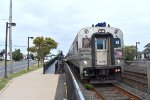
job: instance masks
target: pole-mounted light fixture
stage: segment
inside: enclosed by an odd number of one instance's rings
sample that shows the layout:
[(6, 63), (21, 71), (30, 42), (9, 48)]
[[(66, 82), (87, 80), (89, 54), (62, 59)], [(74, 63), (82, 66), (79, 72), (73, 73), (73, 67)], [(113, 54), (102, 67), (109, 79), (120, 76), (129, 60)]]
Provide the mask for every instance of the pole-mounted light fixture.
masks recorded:
[(136, 42), (136, 59), (137, 61), (138, 53), (138, 49), (137, 45), (141, 43), (140, 42)]
[(27, 48), (28, 52), (28, 56), (27, 54), (28, 62), (28, 71), (29, 69), (29, 38), (33, 39), (35, 37), (28, 37), (28, 50)]
[(8, 31), (9, 25), (8, 27), (9, 23), (11, 26), (16, 26), (16, 23), (10, 23), (6, 22), (6, 31), (5, 44), (5, 73), (4, 77), (7, 78), (8, 77), (7, 74), (7, 43)]

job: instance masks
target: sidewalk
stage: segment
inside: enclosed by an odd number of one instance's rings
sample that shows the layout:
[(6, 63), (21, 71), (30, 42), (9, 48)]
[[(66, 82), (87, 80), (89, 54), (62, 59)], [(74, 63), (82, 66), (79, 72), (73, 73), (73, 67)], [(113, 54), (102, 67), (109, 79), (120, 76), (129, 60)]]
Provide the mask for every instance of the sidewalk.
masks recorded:
[[(42, 72), (43, 72), (42, 68), (37, 70), (36, 70), (27, 74), (25, 74), (14, 79), (12, 81), (4, 91), (0, 93), (0, 100), (55, 100), (57, 96), (57, 94), (62, 94), (60, 93), (55, 93), (58, 91), (58, 87), (63, 85), (63, 81), (60, 82), (62, 83), (59, 83), (60, 79), (62, 75), (56, 74), (44, 74), (43, 76)], [(60, 99), (63, 100), (63, 98)]]

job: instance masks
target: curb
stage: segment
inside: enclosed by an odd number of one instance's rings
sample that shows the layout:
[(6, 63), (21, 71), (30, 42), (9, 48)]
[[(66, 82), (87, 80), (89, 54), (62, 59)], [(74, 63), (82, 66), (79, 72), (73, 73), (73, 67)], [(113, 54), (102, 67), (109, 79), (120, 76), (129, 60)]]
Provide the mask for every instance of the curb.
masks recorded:
[(13, 80), (14, 79), (10, 80), (4, 88), (0, 91), (0, 95), (4, 92), (5, 88), (6, 90), (7, 88), (13, 81)]

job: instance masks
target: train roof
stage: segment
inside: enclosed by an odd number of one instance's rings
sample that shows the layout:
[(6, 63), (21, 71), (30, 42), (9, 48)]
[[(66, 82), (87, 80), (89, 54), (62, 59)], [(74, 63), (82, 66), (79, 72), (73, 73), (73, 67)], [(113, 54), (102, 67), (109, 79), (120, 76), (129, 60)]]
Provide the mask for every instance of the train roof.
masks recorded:
[(92, 34), (100, 31), (101, 30), (105, 30), (106, 34), (108, 32), (113, 34), (114, 33), (118, 32), (118, 33), (122, 34), (122, 32), (119, 28), (109, 27), (85, 27), (87, 28), (83, 28), (76, 34), (78, 35), (82, 35), (80, 34), (86, 33), (84, 34), (91, 33)]

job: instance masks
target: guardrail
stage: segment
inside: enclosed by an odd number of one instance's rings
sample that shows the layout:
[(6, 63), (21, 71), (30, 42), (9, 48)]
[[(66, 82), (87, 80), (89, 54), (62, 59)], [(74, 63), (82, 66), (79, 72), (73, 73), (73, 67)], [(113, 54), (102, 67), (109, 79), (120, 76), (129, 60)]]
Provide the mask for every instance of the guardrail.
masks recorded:
[(70, 100), (85, 100), (85, 99), (82, 93), (76, 80), (72, 72), (67, 63), (65, 63), (65, 70), (66, 78), (67, 92), (67, 99)]
[(55, 57), (45, 64), (44, 65), (43, 70), (43, 74), (45, 74), (45, 72), (50, 66), (51, 65), (60, 57), (58, 56), (56, 57)]

